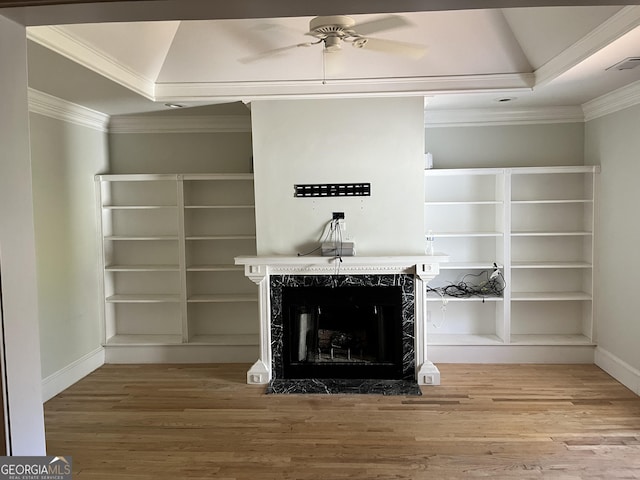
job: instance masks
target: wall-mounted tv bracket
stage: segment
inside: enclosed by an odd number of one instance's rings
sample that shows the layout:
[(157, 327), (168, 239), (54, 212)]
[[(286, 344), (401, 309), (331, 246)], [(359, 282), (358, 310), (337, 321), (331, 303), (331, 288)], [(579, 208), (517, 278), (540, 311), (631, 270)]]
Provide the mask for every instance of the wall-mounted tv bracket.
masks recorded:
[(325, 197), (348, 196), (371, 196), (371, 183), (337, 183), (335, 184), (298, 184), (294, 185), (294, 197)]

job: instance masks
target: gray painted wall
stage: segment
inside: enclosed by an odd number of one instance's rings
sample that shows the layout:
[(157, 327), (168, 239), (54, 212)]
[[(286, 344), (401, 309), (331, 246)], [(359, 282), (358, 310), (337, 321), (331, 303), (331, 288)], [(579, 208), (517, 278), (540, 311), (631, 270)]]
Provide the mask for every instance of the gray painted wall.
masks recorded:
[(252, 151), (251, 142), (251, 132), (228, 133), (121, 133), (109, 135), (110, 173), (233, 173), (250, 171)]
[(597, 338), (599, 347), (614, 355), (634, 368), (640, 371), (640, 351), (638, 344), (640, 337), (640, 297), (633, 290), (636, 283), (635, 277), (640, 269), (640, 255), (638, 249), (640, 242), (640, 220), (637, 191), (640, 177), (640, 161), (638, 153), (640, 149), (640, 104), (586, 123), (586, 163), (601, 165), (599, 196), (599, 225), (596, 243), (596, 309), (598, 320), (598, 331)]
[(584, 160), (584, 124), (580, 123), (552, 124), (501, 126), (445, 127), (426, 128), (425, 136), (426, 151), (433, 153), (434, 168), (510, 167), (527, 166), (547, 166), (582, 165)]
[(99, 285), (99, 249), (96, 232), (97, 219), (93, 175), (107, 171), (106, 133), (36, 114), (30, 114), (31, 131), (33, 192), (37, 270), (42, 376), (46, 378), (101, 346), (100, 307), (102, 303)]

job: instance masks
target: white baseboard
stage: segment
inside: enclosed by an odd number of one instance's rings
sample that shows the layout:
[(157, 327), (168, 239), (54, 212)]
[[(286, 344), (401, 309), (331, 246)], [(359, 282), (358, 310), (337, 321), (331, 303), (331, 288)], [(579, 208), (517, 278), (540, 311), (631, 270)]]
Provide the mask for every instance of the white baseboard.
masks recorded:
[(622, 360), (608, 351), (597, 346), (595, 353), (595, 364), (599, 367), (635, 393), (636, 395), (640, 395), (640, 371)]
[(105, 345), (105, 363), (110, 364), (161, 363), (253, 363), (259, 355), (259, 348), (255, 345), (219, 345), (213, 346), (207, 345), (180, 344), (176, 345)]
[(543, 364), (547, 363), (566, 364), (594, 364), (594, 345), (556, 345), (552, 346), (546, 345), (501, 345), (497, 346), (483, 345), (427, 345), (427, 358), (435, 364), (442, 363), (536, 363)]
[(65, 367), (42, 380), (42, 390), (43, 402), (47, 401), (66, 389), (81, 379), (101, 366), (105, 363), (105, 354), (103, 346), (83, 356)]

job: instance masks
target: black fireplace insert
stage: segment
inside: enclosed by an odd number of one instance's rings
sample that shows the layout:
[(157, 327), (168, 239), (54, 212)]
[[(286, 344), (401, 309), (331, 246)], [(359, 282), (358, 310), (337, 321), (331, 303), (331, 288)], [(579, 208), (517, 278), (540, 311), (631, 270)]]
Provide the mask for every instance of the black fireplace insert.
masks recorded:
[(282, 353), (283, 378), (292, 379), (308, 378), (355, 379), (403, 379), (402, 287), (398, 286), (343, 286), (337, 287), (313, 286), (309, 287), (282, 287), (283, 338)]

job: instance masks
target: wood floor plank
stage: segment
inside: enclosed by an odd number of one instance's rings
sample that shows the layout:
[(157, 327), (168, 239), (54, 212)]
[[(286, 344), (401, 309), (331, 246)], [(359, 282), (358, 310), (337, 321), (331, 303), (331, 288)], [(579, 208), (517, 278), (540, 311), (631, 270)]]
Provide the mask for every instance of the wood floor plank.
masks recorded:
[(75, 479), (220, 479), (224, 480), (289, 479), (457, 479), (472, 478), (527, 479), (640, 479), (640, 398), (593, 365), (440, 365), (443, 385), (423, 388), (423, 397), (360, 395), (265, 395), (263, 387), (245, 385), (247, 365), (221, 364), (213, 365), (105, 365), (44, 405), (49, 455), (72, 455)]

